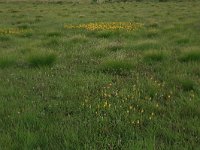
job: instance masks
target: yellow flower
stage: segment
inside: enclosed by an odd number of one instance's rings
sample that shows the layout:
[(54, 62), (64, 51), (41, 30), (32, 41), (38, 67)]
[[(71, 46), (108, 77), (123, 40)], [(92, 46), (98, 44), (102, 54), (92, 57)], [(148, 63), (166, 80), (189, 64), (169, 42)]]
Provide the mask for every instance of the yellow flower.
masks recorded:
[(135, 30), (142, 27), (143, 25), (138, 23), (122, 22), (101, 22), (97, 23), (90, 23), (86, 24), (72, 25), (65, 25), (64, 28), (70, 28), (68, 29), (72, 28), (70, 29), (76, 28), (90, 30), (92, 31), (97, 30), (112, 30), (110, 31), (117, 30), (121, 30), (121, 29), (129, 31), (134, 30)]
[(105, 100), (103, 107), (107, 107), (108, 106), (108, 102), (106, 101)]

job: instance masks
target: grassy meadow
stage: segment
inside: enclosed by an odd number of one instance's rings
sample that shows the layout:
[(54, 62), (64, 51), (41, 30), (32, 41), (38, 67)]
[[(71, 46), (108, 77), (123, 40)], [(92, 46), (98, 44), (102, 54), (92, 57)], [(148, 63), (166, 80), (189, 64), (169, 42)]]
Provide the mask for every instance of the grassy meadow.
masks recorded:
[(150, 2), (104, 3), (100, 4), (90, 3), (84, 3), (32, 1), (16, 2), (0, 1), (0, 150), (107, 150), (200, 150), (200, 144), (200, 10), (200, 2)]

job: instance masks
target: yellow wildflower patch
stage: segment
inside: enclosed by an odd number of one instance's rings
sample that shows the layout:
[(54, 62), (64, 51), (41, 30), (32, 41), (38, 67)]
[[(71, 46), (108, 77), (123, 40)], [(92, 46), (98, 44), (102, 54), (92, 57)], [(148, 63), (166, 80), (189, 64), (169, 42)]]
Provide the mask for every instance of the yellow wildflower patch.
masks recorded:
[(11, 35), (23, 33), (26, 31), (24, 30), (15, 28), (11, 28), (9, 29), (0, 29), (0, 35), (3, 34), (4, 35), (11, 34)]
[(99, 22), (97, 23), (91, 23), (75, 25), (65, 25), (64, 28), (71, 29), (85, 29), (90, 31), (101, 30), (112, 30), (110, 31), (117, 30), (124, 30), (131, 31), (136, 30), (142, 27), (144, 25), (140, 23), (126, 22)]

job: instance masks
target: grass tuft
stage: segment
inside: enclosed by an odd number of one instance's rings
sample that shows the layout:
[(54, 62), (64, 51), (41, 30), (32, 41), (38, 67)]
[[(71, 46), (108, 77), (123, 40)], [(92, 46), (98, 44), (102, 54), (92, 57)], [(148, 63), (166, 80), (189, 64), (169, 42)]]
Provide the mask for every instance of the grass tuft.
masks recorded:
[(159, 23), (154, 21), (150, 21), (147, 25), (147, 27), (156, 28), (160, 27), (159, 26)]
[(20, 29), (28, 29), (30, 26), (30, 24), (24, 23), (23, 24), (19, 24), (17, 27)]
[(57, 37), (61, 36), (61, 32), (51, 32), (46, 35), (49, 37)]
[(193, 80), (187, 79), (181, 79), (183, 80), (179, 80), (179, 82), (181, 86), (181, 88), (185, 91), (191, 91), (195, 89), (195, 84)]
[(70, 42), (77, 43), (84, 43), (88, 41), (88, 38), (84, 35), (75, 35), (70, 38)]
[(29, 56), (28, 61), (31, 67), (38, 67), (45, 66), (49, 66), (53, 65), (54, 62), (55, 64), (56, 59), (56, 55), (52, 53), (46, 54), (44, 53), (40, 53), (42, 54), (33, 54)]
[(107, 55), (106, 52), (101, 50), (100, 52), (100, 50), (96, 50), (96, 51), (91, 52), (91, 56), (95, 57), (96, 58), (101, 58), (106, 56)]
[(158, 30), (152, 29), (150, 30), (146, 33), (147, 38), (154, 38), (158, 36), (159, 34)]
[(146, 41), (140, 41), (134, 45), (132, 47), (133, 50), (144, 50), (157, 49), (155, 50), (160, 49), (161, 49), (161, 45), (159, 44), (155, 41), (148, 40)]
[(2, 69), (7, 68), (14, 65), (16, 63), (16, 59), (13, 57), (9, 57), (5, 56), (7, 57), (1, 57), (0, 60), (0, 68)]
[(192, 69), (192, 73), (197, 76), (200, 77), (200, 68), (199, 67), (195, 67)]
[(191, 41), (190, 40), (189, 38), (183, 38), (176, 40), (176, 44), (181, 45), (187, 44)]
[(192, 51), (184, 52), (180, 58), (180, 61), (185, 62), (196, 61), (200, 61), (200, 51), (199, 51), (195, 50), (197, 51)]
[(42, 44), (44, 47), (53, 48), (58, 48), (60, 46), (61, 42), (61, 40), (59, 38), (53, 37), (48, 39), (46, 40), (48, 41), (42, 42), (41, 46)]
[(156, 61), (157, 62), (165, 60), (167, 57), (167, 53), (166, 52), (154, 51), (149, 51), (145, 53), (144, 56), (144, 61), (149, 62)]
[(108, 61), (104, 61), (100, 66), (100, 70), (103, 72), (104, 72), (112, 74), (120, 75), (124, 75), (128, 73), (130, 73), (130, 72), (133, 68), (133, 64), (131, 62), (123, 60), (106, 60)]
[(111, 51), (116, 51), (122, 49), (123, 47), (122, 43), (118, 42), (112, 42), (108, 45), (107, 49)]
[(8, 41), (11, 39), (10, 36), (6, 35), (1, 35), (0, 33), (0, 42), (3, 41), (1, 42)]
[(95, 33), (96, 35), (96, 37), (101, 38), (109, 38), (114, 36), (116, 34), (112, 31), (99, 31)]

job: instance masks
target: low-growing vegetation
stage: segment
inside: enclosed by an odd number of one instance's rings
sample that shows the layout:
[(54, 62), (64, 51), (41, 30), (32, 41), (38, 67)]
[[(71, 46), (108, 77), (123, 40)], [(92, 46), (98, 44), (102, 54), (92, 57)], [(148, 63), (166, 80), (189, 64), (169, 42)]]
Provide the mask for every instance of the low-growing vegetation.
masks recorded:
[(144, 55), (144, 60), (147, 62), (158, 61), (156, 62), (162, 61), (168, 58), (169, 57), (171, 56), (168, 56), (166, 52), (161, 51), (157, 51), (153, 50), (155, 51), (149, 50), (151, 51), (147, 51)]
[(16, 58), (15, 58), (11, 56), (10, 57), (8, 56), (1, 56), (0, 59), (0, 67), (1, 69), (10, 67), (16, 64)]
[(130, 72), (133, 68), (133, 64), (131, 62), (124, 60), (108, 60), (104, 61), (100, 66), (100, 68), (103, 72), (107, 72), (112, 74), (119, 75), (130, 73)]
[(194, 50), (196, 51), (192, 50), (189, 50), (191, 51), (183, 52), (183, 53), (181, 57), (180, 58), (181, 61), (183, 62), (196, 61), (200, 61), (200, 50)]
[(31, 54), (28, 58), (28, 64), (29, 62), (30, 66), (35, 67), (47, 66), (51, 66), (55, 61), (56, 59), (56, 55), (54, 54), (50, 54), (46, 53), (48, 54), (42, 53), (37, 53), (35, 54)]
[(50, 1), (36, 0), (1, 0), (0, 5), (0, 150), (61, 150), (65, 149), (70, 150), (164, 150), (200, 150), (200, 144), (200, 111), (199, 107), (200, 103), (200, 30), (199, 26), (200, 10), (200, 2), (184, 0), (180, 2), (173, 0), (154, 0), (150, 1), (144, 0), (79, 0), (75, 1), (67, 0)]

